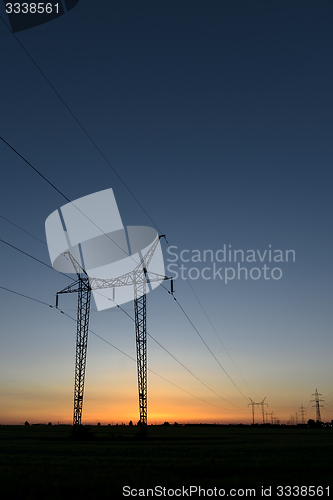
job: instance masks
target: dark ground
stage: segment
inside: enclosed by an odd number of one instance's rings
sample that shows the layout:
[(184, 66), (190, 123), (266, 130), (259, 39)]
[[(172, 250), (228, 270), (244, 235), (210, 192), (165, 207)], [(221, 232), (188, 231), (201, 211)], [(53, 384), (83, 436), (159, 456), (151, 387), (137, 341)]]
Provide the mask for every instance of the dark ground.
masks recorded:
[[(278, 486), (331, 486), (333, 482), (333, 429), (316, 429), (289, 427), (214, 426), (180, 427), (148, 426), (148, 440), (144, 441), (135, 438), (139, 430), (136, 426), (91, 427), (88, 433), (92, 439), (74, 440), (69, 426), (2, 426), (0, 430), (0, 465), (1, 497), (6, 500), (20, 498), (27, 500), (44, 499), (58, 499), (64, 496), (83, 499), (98, 498), (122, 498), (122, 489), (126, 484), (132, 488), (152, 488), (158, 485), (172, 489), (194, 485), (203, 488), (256, 488), (256, 496), (261, 498), (261, 487), (273, 486), (273, 490)], [(326, 489), (322, 498), (328, 497)]]

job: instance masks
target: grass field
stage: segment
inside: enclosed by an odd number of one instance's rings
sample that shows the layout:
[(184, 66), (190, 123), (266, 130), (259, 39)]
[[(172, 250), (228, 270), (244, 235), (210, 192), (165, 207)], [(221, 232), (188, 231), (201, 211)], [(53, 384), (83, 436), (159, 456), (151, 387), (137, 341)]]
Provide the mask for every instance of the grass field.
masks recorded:
[(292, 486), (331, 486), (333, 482), (332, 448), (333, 442), (333, 430), (286, 427), (216, 426), (181, 426), (177, 427), (149, 426), (147, 441), (136, 440), (139, 428), (126, 426), (90, 427), (91, 440), (73, 440), (70, 426), (0, 426), (0, 463), (1, 497), (6, 500), (14, 498), (31, 499), (54, 499), (70, 495), (81, 499), (100, 498), (122, 498), (122, 489), (126, 484), (132, 488), (145, 488), (160, 485), (170, 489), (195, 485), (204, 488), (256, 488), (256, 496), (260, 496), (261, 487)]

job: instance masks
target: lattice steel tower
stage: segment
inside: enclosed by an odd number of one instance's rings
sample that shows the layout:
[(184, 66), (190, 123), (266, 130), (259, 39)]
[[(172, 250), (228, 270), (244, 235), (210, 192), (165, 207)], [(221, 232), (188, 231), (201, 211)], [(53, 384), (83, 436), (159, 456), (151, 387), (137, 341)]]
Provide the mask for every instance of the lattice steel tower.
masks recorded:
[(265, 412), (266, 415), (266, 423), (268, 423), (268, 419), (267, 417), (270, 416), (271, 416), (271, 423), (273, 426), (274, 420), (274, 411), (273, 411), (269, 413), (267, 412)]
[(301, 405), (299, 413), (300, 413), (301, 417), (301, 423), (304, 425), (305, 424), (305, 420), (306, 410), (305, 410), (303, 405)]
[(316, 389), (314, 394), (311, 395), (316, 397), (315, 398), (314, 400), (311, 400), (311, 402), (315, 402), (315, 405), (312, 406), (315, 407), (316, 411), (316, 421), (321, 422), (321, 418), (320, 409), (321, 408), (324, 406), (319, 404), (322, 402), (324, 402), (324, 400), (322, 400), (318, 397), (322, 395), (323, 394), (319, 394), (317, 390), (318, 389)]
[(260, 402), (258, 403), (254, 402), (250, 397), (249, 400), (251, 401), (248, 405), (248, 406), (252, 406), (252, 420), (254, 425), (254, 407), (257, 406), (258, 408), (260, 405), (262, 409), (262, 413), (263, 423), (265, 423), (265, 415), (264, 406), (268, 406), (268, 404), (264, 402), (266, 398), (266, 397)]
[(264, 402), (266, 398), (266, 396), (261, 402), (257, 404), (259, 406), (260, 404), (262, 411), (263, 424), (264, 422), (265, 424), (265, 415), (264, 406), (268, 406), (268, 404)]
[(83, 399), (86, 362), (87, 350), (88, 334), (89, 318), (90, 306), (91, 290), (88, 279), (80, 279), (79, 283), (78, 296), (77, 326), (76, 349), (75, 373), (74, 396), (74, 402), (73, 425), (80, 425), (81, 423)]
[[(147, 418), (147, 344), (146, 321), (146, 282), (144, 281), (137, 283), (136, 276), (133, 276), (134, 286), (134, 295), (135, 317), (136, 339), (137, 361), (138, 385), (139, 400), (140, 422), (142, 426), (142, 433), (146, 434)], [(144, 269), (145, 275), (146, 277), (146, 269)]]

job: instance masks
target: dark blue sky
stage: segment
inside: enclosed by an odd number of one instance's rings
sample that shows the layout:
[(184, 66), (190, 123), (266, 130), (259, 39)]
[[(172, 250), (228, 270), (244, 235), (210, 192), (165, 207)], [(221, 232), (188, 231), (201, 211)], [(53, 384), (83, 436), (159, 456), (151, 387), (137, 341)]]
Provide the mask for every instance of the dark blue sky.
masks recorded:
[[(326, 1), (165, 1), (89, 2), (83, 0), (67, 14), (43, 26), (17, 33), (17, 37), (163, 233), (167, 234), (169, 244), (185, 250), (222, 249), (224, 244), (236, 249), (295, 249), (297, 262), (280, 264), (284, 276), (279, 280), (234, 280), (228, 283), (199, 278), (191, 283), (243, 376), (261, 399), (266, 395), (271, 407), (285, 421), (302, 403), (306, 406), (315, 387), (324, 394), (331, 392), (332, 312), (332, 47), (333, 3)], [(57, 97), (7, 28), (1, 23), (1, 135), (72, 200), (112, 186), (125, 225), (153, 225), (148, 218)], [(68, 370), (64, 392), (69, 391), (68, 411), (70, 420), (75, 324), (66, 325), (70, 343), (65, 355), (64, 338), (56, 338), (65, 321), (54, 312), (1, 291), (2, 308), (1, 333), (4, 344), (1, 372), (6, 379), (20, 386), (20, 373), (27, 373), (33, 387), (43, 376), (44, 368), (30, 370), (31, 360), (46, 359), (51, 348), (60, 352), (51, 363), (55, 375), (57, 363)], [(1, 184), (0, 214), (45, 241), (44, 222), (48, 215), (66, 202), (4, 144), (0, 144), (2, 180)], [(149, 295), (149, 325), (161, 342), (233, 401), (240, 396), (221, 371), (215, 371), (214, 360), (165, 293), (159, 290)], [(55, 292), (67, 285), (66, 279), (1, 244), (3, 286), (53, 303)], [(187, 283), (177, 279), (175, 286), (179, 299), (211, 347), (244, 393), (254, 398), (220, 344)], [(149, 363), (168, 378), (173, 374), (184, 388), (216, 403), (213, 396), (192, 381), (182, 380), (181, 368), (152, 347)], [(49, 264), (47, 247), (0, 219), (1, 237)], [(118, 337), (105, 331), (106, 313), (93, 313), (91, 327), (117, 345)], [(127, 350), (135, 355), (134, 327), (118, 314), (119, 330), (129, 331)], [(100, 364), (98, 339), (91, 338), (91, 381)], [(206, 415), (204, 405), (201, 419), (223, 420), (225, 414)], [(117, 354), (110, 348), (109, 357), (123, 366)], [(136, 409), (135, 374), (133, 378), (133, 402)], [(246, 401), (237, 401), (247, 414)], [(15, 405), (11, 399), (6, 419)], [(68, 306), (75, 314), (75, 301)], [(327, 419), (333, 418), (327, 405)], [(0, 11), (6, 21), (3, 4)], [(50, 380), (57, 387), (56, 376)]]

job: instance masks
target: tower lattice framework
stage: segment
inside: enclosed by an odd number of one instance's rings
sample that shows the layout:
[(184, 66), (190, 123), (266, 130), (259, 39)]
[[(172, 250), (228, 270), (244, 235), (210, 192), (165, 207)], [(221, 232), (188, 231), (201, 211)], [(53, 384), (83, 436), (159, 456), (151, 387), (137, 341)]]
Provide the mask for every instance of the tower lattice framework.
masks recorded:
[(316, 397), (315, 398), (314, 400), (311, 400), (311, 402), (315, 402), (315, 405), (312, 406), (315, 407), (316, 413), (316, 420), (317, 422), (321, 422), (321, 415), (320, 408), (322, 408), (324, 406), (319, 403), (324, 402), (324, 400), (320, 399), (321, 394), (318, 393), (317, 389), (316, 389), (314, 394), (311, 395)]
[(135, 283), (134, 288), (135, 323), (136, 333), (137, 367), (138, 379), (139, 404), (140, 420), (142, 428), (142, 433), (145, 434), (147, 425), (147, 347), (146, 314), (146, 282), (142, 279), (138, 284), (134, 278)]
[(78, 299), (77, 322), (76, 351), (74, 387), (74, 402), (73, 425), (76, 426), (81, 425), (82, 412), (84, 388), (87, 350), (89, 323), (89, 315), (90, 307), (91, 289), (88, 278), (80, 278), (78, 285)]

